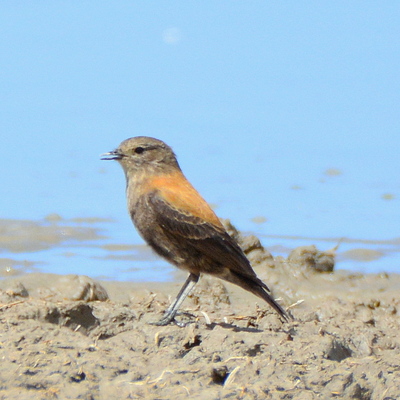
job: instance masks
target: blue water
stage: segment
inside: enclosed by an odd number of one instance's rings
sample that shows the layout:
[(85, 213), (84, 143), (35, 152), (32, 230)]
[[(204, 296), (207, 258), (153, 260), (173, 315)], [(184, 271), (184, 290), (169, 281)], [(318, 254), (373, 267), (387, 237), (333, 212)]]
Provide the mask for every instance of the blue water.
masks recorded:
[[(52, 213), (60, 214), (65, 225), (95, 228), (104, 237), (85, 241), (65, 240), (45, 250), (15, 253), (0, 247), (1, 258), (34, 262), (33, 270), (61, 273), (82, 273), (90, 276), (124, 280), (173, 279), (173, 269), (144, 250), (126, 212), (123, 174), (117, 163), (99, 160), (99, 155), (116, 147), (124, 139), (138, 134), (161, 138), (174, 148), (184, 173), (222, 218), (230, 218), (239, 230), (260, 236), (264, 245), (275, 254), (285, 254), (298, 245), (315, 244), (323, 250), (339, 245), (337, 268), (371, 272), (400, 272), (400, 232), (399, 131), (400, 78), (399, 5), (338, 2), (334, 4), (315, 2), (309, 6), (291, 4), (196, 2), (159, 4), (123, 2), (105, 4), (89, 1), (83, 4), (2, 2), (0, 6), (1, 93), (0, 112), (2, 190), (0, 198), (0, 218), (37, 221)], [(348, 250), (369, 249), (375, 256), (362, 260), (349, 257)], [(137, 245), (124, 251), (111, 251), (103, 247), (109, 244)], [(80, 217), (108, 220), (81, 224), (70, 220)]]

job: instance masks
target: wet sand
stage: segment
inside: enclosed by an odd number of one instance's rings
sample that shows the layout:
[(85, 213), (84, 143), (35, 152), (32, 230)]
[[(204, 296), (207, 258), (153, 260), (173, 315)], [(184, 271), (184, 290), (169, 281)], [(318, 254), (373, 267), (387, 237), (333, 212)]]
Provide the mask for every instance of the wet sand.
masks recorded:
[(96, 282), (85, 276), (64, 276), (36, 273), (0, 280), (0, 398), (5, 399), (262, 399), (355, 399), (388, 400), (400, 398), (400, 329), (399, 304), (400, 276), (395, 274), (364, 275), (340, 271), (329, 272), (334, 266), (334, 252), (320, 252), (312, 246), (296, 249), (287, 259), (271, 256), (254, 237), (244, 238), (235, 231), (258, 275), (271, 287), (274, 295), (296, 320), (289, 322), (282, 322), (274, 311), (251, 294), (216, 279), (203, 277), (192, 295), (183, 304), (180, 320), (186, 324), (183, 328), (175, 324), (163, 327), (147, 324), (158, 319), (178, 291), (186, 275), (180, 275), (178, 283)]

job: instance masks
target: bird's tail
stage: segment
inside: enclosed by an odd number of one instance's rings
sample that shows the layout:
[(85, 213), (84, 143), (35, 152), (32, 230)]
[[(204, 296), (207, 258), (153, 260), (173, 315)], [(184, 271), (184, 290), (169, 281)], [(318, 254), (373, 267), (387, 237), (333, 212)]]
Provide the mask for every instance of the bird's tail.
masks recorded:
[(281, 305), (276, 302), (269, 292), (269, 288), (257, 277), (250, 277), (239, 274), (234, 271), (230, 271), (229, 277), (225, 276), (222, 278), (228, 281), (237, 285), (261, 298), (265, 301), (283, 318), (287, 321), (291, 320), (294, 318), (284, 310)]

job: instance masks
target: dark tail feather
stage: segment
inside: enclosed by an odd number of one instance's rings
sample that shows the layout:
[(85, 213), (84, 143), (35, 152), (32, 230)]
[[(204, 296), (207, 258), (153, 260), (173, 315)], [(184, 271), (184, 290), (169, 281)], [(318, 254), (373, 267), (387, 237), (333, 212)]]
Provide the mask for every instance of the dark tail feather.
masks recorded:
[(279, 315), (285, 319), (287, 321), (288, 321), (294, 318), (284, 310), (281, 305), (278, 304), (269, 293), (267, 293), (265, 289), (263, 287), (257, 286), (254, 284), (255, 287), (250, 290), (253, 293), (267, 302), (273, 309), (277, 311)]
[(238, 274), (234, 271), (230, 271), (230, 276), (228, 277), (224, 276), (223, 279), (235, 284), (263, 299), (265, 301), (283, 318), (287, 321), (293, 320), (293, 317), (284, 310), (281, 305), (278, 304), (268, 292), (269, 288), (260, 279), (255, 276), (254, 278), (249, 277)]

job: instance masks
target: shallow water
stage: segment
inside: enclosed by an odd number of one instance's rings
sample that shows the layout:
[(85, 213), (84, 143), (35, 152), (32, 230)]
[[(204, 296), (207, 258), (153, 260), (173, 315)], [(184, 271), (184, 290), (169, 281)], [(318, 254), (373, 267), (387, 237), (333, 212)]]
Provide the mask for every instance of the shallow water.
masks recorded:
[[(174, 281), (176, 270), (158, 257), (144, 244), (123, 243), (115, 240), (114, 233), (122, 227), (115, 221), (98, 218), (83, 218), (66, 220), (53, 213), (40, 221), (18, 220), (0, 220), (0, 277), (8, 277), (33, 272), (46, 272), (62, 274), (81, 274), (105, 280), (136, 281)], [(367, 272), (399, 272), (396, 263), (400, 256), (400, 239), (388, 240), (369, 240), (353, 238), (324, 238), (260, 234), (260, 238), (265, 247), (274, 255), (287, 256), (294, 247), (313, 244), (324, 250), (338, 246), (336, 268)], [(127, 227), (133, 231), (133, 227)]]

